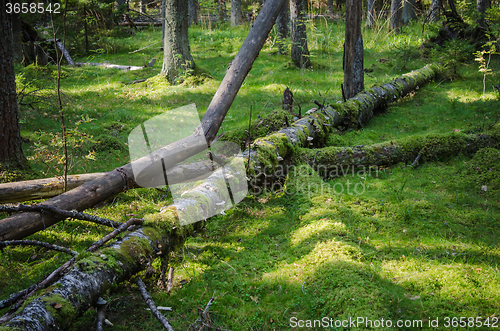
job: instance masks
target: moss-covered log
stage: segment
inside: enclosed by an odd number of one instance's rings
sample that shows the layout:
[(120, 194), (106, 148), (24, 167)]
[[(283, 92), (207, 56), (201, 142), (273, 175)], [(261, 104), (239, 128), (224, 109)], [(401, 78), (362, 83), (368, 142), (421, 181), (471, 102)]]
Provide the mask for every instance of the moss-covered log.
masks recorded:
[(467, 134), (456, 132), (445, 134), (429, 134), (405, 138), (367, 146), (361, 145), (353, 147), (328, 147), (314, 150), (300, 149), (296, 150), (295, 159), (299, 162), (306, 162), (322, 175), (326, 177), (337, 177), (348, 171), (358, 168), (389, 166), (402, 162), (412, 164), (418, 158), (421, 162), (439, 160), (443, 160), (461, 154), (468, 155), (473, 154), (482, 148), (491, 147), (498, 148), (500, 144), (500, 130), (497, 132), (493, 131), (486, 134)]
[[(405, 74), (390, 82), (360, 93), (343, 103), (336, 104), (320, 109), (315, 108), (308, 111), (305, 117), (295, 122), (289, 127), (284, 128), (277, 132), (256, 140), (251, 146), (250, 151), (245, 151), (244, 158), (250, 159), (249, 176), (251, 177), (250, 186), (255, 190), (260, 190), (260, 186), (265, 182), (273, 182), (276, 177), (282, 176), (287, 169), (277, 166), (280, 162), (293, 157), (293, 161), (297, 161), (295, 153), (297, 148), (321, 146), (333, 127), (365, 126), (377, 110), (383, 109), (387, 104), (405, 96), (411, 91), (423, 85), (437, 75), (440, 70), (437, 66), (429, 65), (421, 69)], [(316, 151), (310, 151), (314, 155)]]
[(435, 65), (428, 65), (422, 68), (403, 75), (385, 84), (368, 89), (360, 93), (343, 103), (334, 104), (330, 106), (333, 120), (332, 126), (336, 127), (363, 127), (368, 123), (376, 112), (385, 108), (390, 103), (405, 96), (410, 92), (417, 89), (436, 77), (442, 69)]

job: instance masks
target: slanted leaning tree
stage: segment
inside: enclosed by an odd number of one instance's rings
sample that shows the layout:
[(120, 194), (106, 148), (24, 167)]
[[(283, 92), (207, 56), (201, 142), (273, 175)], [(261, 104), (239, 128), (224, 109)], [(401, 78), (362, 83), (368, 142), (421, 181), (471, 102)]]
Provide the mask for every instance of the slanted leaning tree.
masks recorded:
[(13, 60), (13, 41), (11, 25), (11, 21), (6, 11), (6, 0), (0, 0), (0, 96), (0, 166), (7, 168), (24, 168), (26, 163), (22, 148), (18, 112), (17, 98)]
[(194, 70), (195, 65), (192, 57), (190, 51), (188, 36), (188, 1), (180, 0), (165, 0), (165, 29), (163, 41), (164, 53), (163, 64), (161, 74), (165, 76), (171, 84), (179, 82), (179, 76), (193, 68)]
[(307, 68), (311, 66), (307, 42), (307, 37), (305, 21), (305, 0), (290, 0), (290, 8), (291, 30), (291, 60), (297, 67), (302, 68)]
[(363, 91), (364, 87), (363, 47), (363, 41), (361, 31), (362, 5), (360, 1), (356, 0), (346, 0), (345, 38), (343, 64), (344, 74), (344, 90), (345, 98), (348, 99)]

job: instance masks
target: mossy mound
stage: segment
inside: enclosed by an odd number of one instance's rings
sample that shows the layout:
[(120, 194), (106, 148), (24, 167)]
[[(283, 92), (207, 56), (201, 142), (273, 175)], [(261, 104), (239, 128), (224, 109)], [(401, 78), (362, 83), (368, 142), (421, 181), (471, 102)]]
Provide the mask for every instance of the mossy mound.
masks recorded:
[(484, 148), (479, 150), (471, 160), (466, 163), (465, 168), (462, 173), (462, 181), (470, 187), (472, 187), (475, 192), (478, 192), (496, 200), (500, 199), (500, 163), (498, 162), (500, 159), (500, 150), (493, 148)]

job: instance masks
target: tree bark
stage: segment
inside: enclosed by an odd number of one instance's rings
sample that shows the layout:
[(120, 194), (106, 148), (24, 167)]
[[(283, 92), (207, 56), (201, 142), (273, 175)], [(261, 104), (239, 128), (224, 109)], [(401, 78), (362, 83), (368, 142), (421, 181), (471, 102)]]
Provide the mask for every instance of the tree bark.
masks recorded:
[(326, 9), (327, 7), (326, 12), (328, 17), (333, 18), (333, 13), (334, 15), (333, 8), (333, 0), (327, 0), (326, 5)]
[(161, 74), (165, 76), (170, 83), (174, 84), (179, 77), (184, 72), (194, 68), (195, 64), (191, 55), (190, 51), (188, 35), (188, 2), (183, 0), (165, 0), (165, 34), (163, 48), (164, 46), (164, 56)]
[(241, 0), (231, 0), (231, 26), (233, 27), (241, 25), (241, 24), (243, 20), (243, 16), (241, 6)]
[(376, 17), (375, 4), (375, 0), (368, 0), (367, 7), (367, 13), (366, 26), (372, 28)]
[[(253, 63), (263, 46), (285, 0), (268, 0), (264, 6), (261, 14), (257, 18), (240, 50), (234, 59), (202, 120), (200, 128), (209, 144), (214, 140), (225, 116)], [(77, 188), (46, 201), (44, 203), (62, 209), (71, 210), (75, 209), (80, 211), (91, 207), (101, 201), (135, 186), (134, 176), (131, 163), (107, 173), (103, 177), (86, 183)], [(44, 229), (58, 222), (62, 218), (46, 215), (42, 219), (40, 213), (22, 213), (0, 220), (0, 240), (20, 239)], [(201, 133), (198, 131), (192, 135), (154, 152), (136, 161), (135, 164), (150, 164), (151, 158), (164, 160), (165, 169), (170, 169), (176, 164), (206, 149), (206, 145), (199, 145), (197, 136)], [(150, 172), (150, 168), (144, 166), (144, 172)]]
[(390, 25), (390, 29), (393, 31), (398, 32), (401, 25), (402, 5), (401, 0), (392, 0), (391, 3), (391, 8)]
[(289, 14), (289, 6), (284, 4), (279, 14), (277, 19), (278, 37), (279, 38), (278, 43), (278, 54), (288, 54), (288, 49), (287, 45), (286, 40), (289, 36), (290, 31), (289, 30), (290, 15)]
[(217, 0), (218, 17), (219, 23), (224, 23), (226, 19), (226, 0)]
[(402, 14), (402, 20), (403, 24), (407, 24), (412, 20), (416, 20), (417, 16), (415, 12), (416, 4), (416, 0), (405, 0), (404, 3)]
[(189, 0), (189, 26), (191, 26), (193, 24), (198, 25), (199, 7), (199, 1), (197, 0)]
[(491, 0), (477, 0), (477, 10), (479, 14), (478, 21), (479, 26), (483, 29), (486, 30), (488, 27), (487, 23), (485, 18), (487, 9), (489, 9), (489, 8), (491, 4)]
[(306, 19), (305, 14), (305, 0), (290, 0), (291, 35), (291, 61), (299, 68), (307, 68), (311, 66), (307, 41), (306, 25), (305, 23)]
[(429, 21), (432, 22), (437, 22), (439, 18), (439, 13), (442, 6), (442, 0), (432, 0), (431, 6), (429, 12), (430, 10), (429, 17)]
[[(64, 179), (60, 177), (49, 178), (0, 184), (0, 204), (19, 202), (25, 202), (23, 201), (51, 198), (60, 194), (64, 193)], [(185, 182), (187, 177), (195, 181), (205, 178), (213, 171), (214, 166), (211, 162), (205, 161), (203, 162), (197, 162), (180, 166), (176, 166), (169, 171), (168, 179), (170, 184)], [(67, 185), (68, 190), (75, 188), (88, 182), (103, 177), (107, 173), (89, 173), (91, 174), (69, 175)]]
[[(45, 179), (33, 180), (0, 184), (0, 204), (26, 201), (31, 200), (49, 198), (55, 196), (64, 192), (64, 177), (54, 177)], [(102, 177), (106, 173), (94, 173), (90, 174), (72, 175), (68, 176), (67, 188), (72, 189), (92, 180)]]
[(26, 162), (22, 148), (18, 113), (17, 96), (15, 80), (15, 75), (13, 63), (13, 44), (10, 15), (6, 13), (6, 0), (0, 0), (0, 8), (2, 8), (0, 15), (0, 164), (3, 169), (8, 168), (25, 168)]
[(19, 13), (13, 13), (15, 12), (11, 13), (12, 24), (13, 46), (13, 61), (16, 63), (21, 63), (23, 59), (22, 33), (22, 21)]
[(346, 0), (346, 17), (345, 38), (343, 63), (344, 71), (344, 90), (347, 98), (351, 98), (364, 89), (364, 78), (363, 55), (363, 40), (361, 32), (361, 17), (362, 13), (361, 2), (356, 0)]

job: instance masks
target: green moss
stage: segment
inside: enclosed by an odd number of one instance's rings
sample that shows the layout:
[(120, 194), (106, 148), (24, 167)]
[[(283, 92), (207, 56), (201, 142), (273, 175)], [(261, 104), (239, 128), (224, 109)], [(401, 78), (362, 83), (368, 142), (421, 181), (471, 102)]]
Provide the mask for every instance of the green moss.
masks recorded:
[(121, 244), (120, 251), (126, 256), (133, 261), (135, 261), (142, 257), (147, 256), (152, 254), (152, 249), (149, 241), (144, 238), (132, 237), (125, 241)]
[(180, 226), (177, 210), (175, 206), (166, 207), (162, 212), (149, 214), (144, 216), (144, 220), (143, 227), (150, 227), (157, 228), (161, 229), (164, 234), (167, 234), (177, 227), (181, 227)]
[[(42, 301), (46, 302), (46, 309), (55, 317), (62, 329), (66, 329), (70, 327), (74, 321), (77, 316), (77, 313), (75, 309), (72, 305), (70, 301), (64, 298), (58, 294), (51, 294), (41, 298)], [(60, 305), (60, 307), (54, 308), (55, 305)]]
[(483, 148), (478, 151), (472, 159), (465, 164), (459, 179), (466, 188), (472, 188), (476, 193), (485, 195), (496, 200), (500, 199), (500, 150), (493, 148)]

